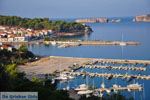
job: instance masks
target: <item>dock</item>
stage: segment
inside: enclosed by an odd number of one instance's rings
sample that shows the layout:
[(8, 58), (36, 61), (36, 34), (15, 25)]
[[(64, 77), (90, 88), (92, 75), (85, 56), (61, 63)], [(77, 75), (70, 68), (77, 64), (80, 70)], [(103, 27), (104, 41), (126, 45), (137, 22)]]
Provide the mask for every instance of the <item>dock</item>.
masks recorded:
[(112, 70), (110, 69), (119, 70), (127, 70), (140, 71), (145, 71), (148, 69), (144, 67), (129, 67), (125, 66), (127, 67), (121, 66), (109, 66), (95, 65), (82, 65), (83, 68), (87, 68), (94, 69), (94, 68), (101, 69), (107, 69)]
[(141, 91), (142, 89), (142, 87), (141, 86), (129, 87), (130, 86), (124, 87), (122, 87), (118, 86), (120, 87), (116, 87), (104, 88), (99, 88), (94, 90), (94, 91), (105, 92), (108, 90), (113, 91), (115, 90), (120, 91), (132, 91), (137, 90)]
[[(94, 40), (83, 41), (79, 40), (73, 41), (69, 40), (71, 41), (55, 41), (55, 43), (58, 44), (66, 44), (72, 46), (88, 45), (121, 45), (121, 43), (124, 43), (126, 45), (140, 45), (140, 42), (128, 42), (114, 41), (102, 41), (96, 40), (98, 41)], [(54, 41), (43, 41), (43, 43), (48, 44), (52, 44)]]
[(120, 78), (124, 79), (130, 77), (136, 79), (149, 80), (150, 80), (150, 75), (146, 76), (148, 75), (142, 75), (138, 74), (140, 75), (126, 74), (121, 74), (107, 73), (98, 73), (84, 72), (67, 72), (65, 71), (64, 73), (76, 76), (86, 76), (87, 75), (93, 78), (94, 77), (100, 77), (113, 78)]

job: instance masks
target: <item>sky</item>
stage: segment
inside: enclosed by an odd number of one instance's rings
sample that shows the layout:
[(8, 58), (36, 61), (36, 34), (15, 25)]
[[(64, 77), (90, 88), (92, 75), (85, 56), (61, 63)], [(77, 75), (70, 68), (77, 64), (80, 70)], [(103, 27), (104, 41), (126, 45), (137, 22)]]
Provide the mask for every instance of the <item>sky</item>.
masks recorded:
[(150, 0), (0, 0), (0, 14), (3, 15), (17, 16), (33, 18), (38, 17), (58, 18), (86, 18), (105, 17), (121, 17), (134, 16), (144, 14), (150, 14)]

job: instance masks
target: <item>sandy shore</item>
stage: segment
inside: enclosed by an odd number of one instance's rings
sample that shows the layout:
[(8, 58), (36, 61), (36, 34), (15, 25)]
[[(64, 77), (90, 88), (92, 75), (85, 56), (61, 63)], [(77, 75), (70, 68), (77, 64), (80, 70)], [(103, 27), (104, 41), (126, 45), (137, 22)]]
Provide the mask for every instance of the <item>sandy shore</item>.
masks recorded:
[(27, 75), (32, 75), (43, 74), (47, 74), (52, 72), (56, 70), (61, 70), (61, 71), (68, 68), (70, 66), (74, 64), (72, 63), (82, 64), (86, 62), (91, 60), (92, 59), (84, 58), (79, 58), (65, 57), (51, 56), (49, 57), (45, 57), (40, 59), (40, 60), (33, 62), (29, 63), (25, 65), (18, 66), (18, 68), (20, 71), (24, 71), (26, 74)]

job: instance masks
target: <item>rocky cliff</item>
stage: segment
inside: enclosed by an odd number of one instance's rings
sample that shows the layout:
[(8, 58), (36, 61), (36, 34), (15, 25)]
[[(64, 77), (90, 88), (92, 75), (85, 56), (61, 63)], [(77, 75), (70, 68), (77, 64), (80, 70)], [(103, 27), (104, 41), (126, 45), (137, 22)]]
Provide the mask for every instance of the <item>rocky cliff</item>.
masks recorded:
[(136, 22), (150, 22), (150, 14), (148, 15), (144, 15), (136, 16), (136, 20), (135, 18)]
[(91, 19), (79, 19), (75, 21), (78, 23), (104, 23), (108, 22), (108, 19), (104, 18), (95, 18)]

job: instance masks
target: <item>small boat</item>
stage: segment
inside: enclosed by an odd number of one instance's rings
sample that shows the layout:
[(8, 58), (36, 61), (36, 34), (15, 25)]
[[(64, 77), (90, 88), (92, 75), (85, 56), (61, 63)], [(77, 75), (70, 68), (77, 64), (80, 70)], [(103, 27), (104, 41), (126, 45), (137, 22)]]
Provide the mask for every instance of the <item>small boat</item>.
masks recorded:
[(120, 46), (126, 46), (128, 44), (125, 42), (120, 42)]
[(56, 45), (56, 42), (54, 41), (51, 42), (52, 45)]
[(109, 80), (112, 79), (113, 75), (109, 75), (111, 76), (106, 77), (108, 81)]
[(94, 92), (91, 90), (85, 90), (77, 92), (77, 94), (82, 95), (86, 94), (90, 94)]
[(102, 88), (105, 88), (105, 84), (103, 82), (101, 85)]
[(141, 84), (135, 83), (137, 84), (130, 84), (126, 86), (128, 87), (141, 87)]
[(103, 95), (100, 91), (99, 97), (102, 97)]
[(132, 80), (132, 76), (130, 75), (128, 75), (127, 78), (127, 82), (130, 82)]
[(60, 76), (55, 78), (57, 80), (67, 80), (68, 78), (66, 74), (60, 74)]
[(74, 79), (74, 77), (73, 76), (62, 73), (61, 73), (59, 77), (55, 78), (57, 80), (63, 80)]
[(111, 91), (108, 89), (106, 89), (106, 93), (109, 94), (110, 94)]
[(82, 85), (78, 85), (80, 86), (74, 89), (74, 90), (78, 92), (79, 91), (83, 91), (88, 90), (87, 85), (85, 84), (80, 84)]
[(54, 84), (55, 83), (55, 79), (52, 79), (52, 82), (50, 83)]
[(74, 79), (74, 76), (68, 75), (68, 77), (67, 75), (68, 79)]
[(123, 42), (123, 34), (122, 37), (122, 41), (120, 42), (120, 46), (126, 46), (128, 44), (125, 42)]

